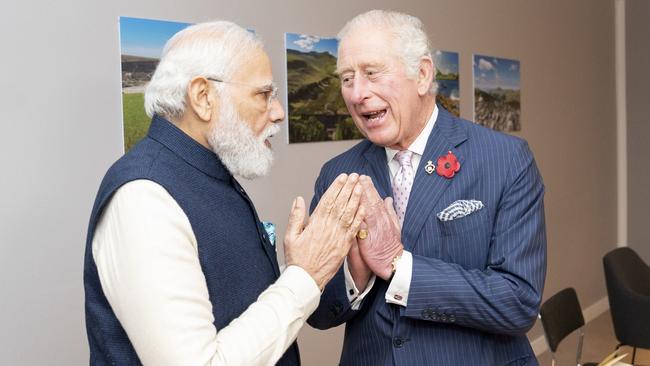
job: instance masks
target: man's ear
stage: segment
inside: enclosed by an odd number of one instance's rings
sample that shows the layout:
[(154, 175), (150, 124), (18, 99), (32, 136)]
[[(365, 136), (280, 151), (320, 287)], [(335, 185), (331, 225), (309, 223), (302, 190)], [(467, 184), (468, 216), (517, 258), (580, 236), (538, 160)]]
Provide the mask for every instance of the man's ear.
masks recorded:
[(210, 91), (213, 87), (210, 81), (203, 77), (194, 77), (189, 83), (187, 87), (187, 98), (188, 106), (197, 118), (205, 122), (210, 122), (212, 118), (218, 111), (218, 101), (214, 93), (210, 93)]
[(429, 57), (422, 57), (420, 64), (417, 77), (418, 89), (418, 93), (421, 97), (428, 93), (435, 77), (436, 68), (431, 58)]

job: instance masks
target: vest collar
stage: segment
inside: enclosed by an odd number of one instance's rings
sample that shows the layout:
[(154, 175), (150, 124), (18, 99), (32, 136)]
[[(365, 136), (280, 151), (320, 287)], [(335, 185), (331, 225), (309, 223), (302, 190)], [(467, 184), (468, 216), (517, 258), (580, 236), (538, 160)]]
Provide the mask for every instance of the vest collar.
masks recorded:
[(157, 115), (154, 115), (148, 133), (148, 137), (162, 144), (189, 164), (210, 176), (220, 180), (229, 181), (232, 176), (216, 154), (193, 139), (169, 121)]

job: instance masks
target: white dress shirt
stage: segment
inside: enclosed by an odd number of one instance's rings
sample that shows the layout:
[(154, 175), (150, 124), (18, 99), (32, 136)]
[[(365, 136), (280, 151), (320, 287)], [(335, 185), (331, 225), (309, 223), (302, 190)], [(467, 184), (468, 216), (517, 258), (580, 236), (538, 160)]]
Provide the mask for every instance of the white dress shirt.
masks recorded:
[(315, 282), (301, 267), (288, 266), (275, 283), (265, 290), (247, 310), (222, 329), (215, 329), (212, 305), (209, 299), (207, 284), (199, 263), (197, 242), (188, 219), (179, 205), (163, 187), (153, 181), (137, 180), (123, 185), (114, 195), (100, 218), (92, 243), (92, 250), (104, 294), (128, 336), (143, 364), (162, 365), (274, 365), (294, 340), (307, 318), (317, 307), (321, 294)]
[[(402, 256), (396, 263), (396, 271), (393, 276), (385, 295), (386, 302), (400, 305), (406, 307), (408, 299), (412, 274), (412, 254), (404, 249)], [(407, 149), (412, 152), (411, 164), (416, 174), (430, 135), (439, 113), (437, 106), (435, 106), (432, 115), (425, 126), (416, 139)], [(348, 297), (352, 305), (352, 308), (356, 310), (361, 306), (362, 301), (370, 290), (377, 276), (373, 274), (363, 293), (359, 293), (359, 291), (355, 285), (348, 268), (346, 259), (344, 266), (345, 279)], [(399, 170), (399, 163), (392, 158), (400, 151), (385, 147), (386, 155), (392, 182)]]

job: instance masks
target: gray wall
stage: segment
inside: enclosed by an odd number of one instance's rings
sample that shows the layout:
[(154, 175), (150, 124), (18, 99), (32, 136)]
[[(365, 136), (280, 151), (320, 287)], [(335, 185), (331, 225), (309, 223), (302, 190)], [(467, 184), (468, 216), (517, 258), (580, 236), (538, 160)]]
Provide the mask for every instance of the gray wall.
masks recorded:
[[(289, 0), (279, 4), (267, 1), (190, 0), (182, 4), (168, 0), (92, 2), (78, 0), (38, 1), (3, 4), (0, 26), (1, 61), (0, 96), (4, 133), (1, 138), (0, 225), (0, 364), (76, 365), (88, 362), (83, 311), (82, 264), (86, 226), (95, 192), (106, 168), (121, 155), (120, 61), (117, 28), (119, 15), (196, 22), (223, 17), (255, 29), (266, 41), (278, 83), (285, 84), (283, 33), (288, 30), (332, 37), (350, 16), (371, 8), (395, 8), (398, 3), (385, 0), (339, 1), (326, 2)], [(522, 60), (522, 136), (529, 141), (547, 185), (546, 208), (549, 244), (549, 267), (545, 297), (566, 286), (575, 286), (585, 307), (605, 296), (600, 257), (615, 245), (616, 231), (615, 140), (613, 2), (609, 0), (486, 1), (442, 0), (433, 3), (414, 0), (403, 0), (397, 9), (418, 15), (425, 22), (436, 47), (460, 52), (462, 116), (472, 118), (471, 61), (472, 52)], [(261, 217), (276, 222), (283, 233), (291, 199), (298, 194), (311, 199), (313, 182), (323, 161), (354, 144), (349, 142), (285, 145), (286, 125), (283, 134), (274, 141), (278, 162), (270, 177), (246, 184), (257, 205)], [(342, 328), (326, 332), (305, 329), (299, 338), (305, 365), (334, 365), (339, 356)], [(542, 334), (537, 326), (530, 333), (531, 339)]]
[(646, 262), (650, 264), (650, 213), (648, 209), (650, 205), (650, 163), (648, 159), (650, 155), (650, 114), (648, 114), (648, 102), (650, 83), (650, 41), (650, 1), (644, 0), (626, 0), (626, 63), (627, 85), (628, 171), (628, 236), (629, 246), (638, 252)]

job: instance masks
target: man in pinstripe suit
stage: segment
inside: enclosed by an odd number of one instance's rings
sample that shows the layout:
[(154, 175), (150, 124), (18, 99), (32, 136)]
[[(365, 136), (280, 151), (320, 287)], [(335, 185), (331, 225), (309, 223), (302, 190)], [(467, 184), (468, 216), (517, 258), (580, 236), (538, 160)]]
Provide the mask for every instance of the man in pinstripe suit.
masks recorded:
[(353, 18), (339, 34), (340, 41), (337, 68), (342, 84), (342, 95), (356, 125), (367, 139), (325, 164), (316, 183), (312, 209), (328, 186), (340, 172), (357, 172), (371, 177), (360, 182), (366, 187), (364, 204), (369, 212), (357, 244), (351, 249), (344, 265), (323, 293), (319, 307), (308, 321), (313, 327), (324, 329), (346, 323), (341, 365), (533, 365), (537, 362), (525, 334), (535, 321), (541, 299), (546, 269), (546, 241), (543, 202), (544, 186), (527, 143), (521, 139), (496, 132), (454, 117), (435, 103), (435, 69), (430, 52), (429, 42), (421, 22), (416, 17), (394, 12), (372, 11)]

